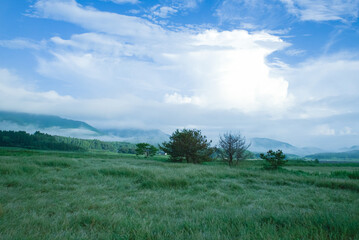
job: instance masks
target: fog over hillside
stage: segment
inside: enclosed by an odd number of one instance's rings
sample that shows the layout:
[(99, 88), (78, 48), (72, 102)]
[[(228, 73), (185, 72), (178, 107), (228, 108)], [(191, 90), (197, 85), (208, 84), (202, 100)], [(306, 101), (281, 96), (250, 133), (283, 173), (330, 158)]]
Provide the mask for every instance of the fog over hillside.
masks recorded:
[[(62, 118), (57, 116), (9, 112), (0, 111), (0, 130), (25, 131), (29, 133), (33, 133), (37, 131), (54, 135), (87, 139), (97, 139), (105, 141), (119, 141), (135, 143), (144, 142), (156, 145), (169, 140), (170, 135), (158, 129), (115, 128), (101, 129), (93, 127), (85, 122)], [(255, 152), (267, 152), (269, 149), (276, 150), (280, 149), (287, 154), (292, 154), (300, 156), (304, 156), (317, 153), (330, 152), (344, 152), (358, 150), (358, 146), (350, 146), (338, 149), (322, 149), (310, 146), (304, 147), (295, 146), (285, 142), (267, 138), (247, 138), (246, 142), (251, 144), (249, 150)], [(207, 138), (212, 141), (213, 146), (217, 145), (219, 134), (213, 138), (209, 137)]]

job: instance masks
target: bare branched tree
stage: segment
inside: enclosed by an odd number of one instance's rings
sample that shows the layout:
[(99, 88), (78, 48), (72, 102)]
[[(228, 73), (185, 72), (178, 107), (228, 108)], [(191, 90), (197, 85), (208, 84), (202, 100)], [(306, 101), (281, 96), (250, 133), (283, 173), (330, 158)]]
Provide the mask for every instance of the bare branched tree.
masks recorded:
[(222, 157), (223, 160), (227, 162), (231, 167), (234, 163), (238, 164), (240, 160), (245, 160), (249, 155), (247, 150), (250, 146), (250, 144), (247, 144), (245, 138), (241, 136), (240, 132), (236, 134), (228, 133), (228, 132), (222, 135), (221, 137), (220, 135), (219, 146)]

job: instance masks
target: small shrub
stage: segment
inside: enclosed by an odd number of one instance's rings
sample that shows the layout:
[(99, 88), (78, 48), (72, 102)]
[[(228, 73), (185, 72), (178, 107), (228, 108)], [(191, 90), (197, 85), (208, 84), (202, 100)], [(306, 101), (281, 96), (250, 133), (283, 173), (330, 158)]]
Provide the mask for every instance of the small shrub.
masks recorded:
[(275, 153), (273, 150), (269, 150), (265, 156), (262, 152), (259, 157), (266, 161), (265, 162), (264, 168), (267, 169), (277, 169), (284, 165), (288, 160), (284, 159), (287, 157), (283, 154), (282, 150), (277, 150)]

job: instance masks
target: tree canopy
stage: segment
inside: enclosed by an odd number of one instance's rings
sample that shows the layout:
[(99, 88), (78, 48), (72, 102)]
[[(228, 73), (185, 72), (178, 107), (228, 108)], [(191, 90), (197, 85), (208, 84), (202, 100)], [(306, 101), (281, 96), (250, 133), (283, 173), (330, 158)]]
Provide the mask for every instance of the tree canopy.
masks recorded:
[(151, 145), (147, 143), (140, 143), (136, 144), (136, 149), (135, 151), (137, 156), (140, 155), (145, 155), (145, 157), (153, 156), (157, 153), (158, 149), (152, 145)]
[(162, 150), (170, 156), (170, 160), (176, 162), (180, 162), (185, 161), (188, 163), (200, 163), (205, 161), (209, 161), (213, 152), (213, 148), (210, 147), (212, 141), (208, 141), (206, 137), (202, 135), (200, 130), (192, 129), (177, 130), (170, 136), (170, 140), (168, 142), (164, 142), (160, 148)]

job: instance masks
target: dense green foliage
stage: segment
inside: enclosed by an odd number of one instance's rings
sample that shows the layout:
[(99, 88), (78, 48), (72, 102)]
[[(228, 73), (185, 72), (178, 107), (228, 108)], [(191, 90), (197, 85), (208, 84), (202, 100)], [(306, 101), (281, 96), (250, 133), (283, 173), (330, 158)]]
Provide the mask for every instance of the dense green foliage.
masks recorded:
[(108, 142), (102, 141), (95, 139), (82, 139), (66, 137), (57, 136), (55, 137), (57, 141), (62, 142), (76, 146), (86, 150), (95, 150), (106, 151), (122, 153), (127, 153), (134, 154), (136, 148), (135, 144), (124, 142)]
[(174, 162), (181, 162), (184, 160), (188, 163), (199, 163), (209, 161), (214, 150), (210, 147), (211, 141), (208, 141), (205, 136), (202, 135), (200, 130), (192, 129), (184, 129), (180, 131), (178, 129), (170, 136), (170, 140), (168, 142), (164, 142), (160, 148), (162, 150), (170, 156), (170, 160)]
[(55, 137), (50, 135), (41, 133), (37, 131), (33, 134), (29, 134), (23, 131), (16, 132), (14, 131), (0, 131), (0, 146), (9, 147), (20, 147), (34, 149), (52, 150), (75, 151), (84, 150), (83, 148), (68, 143), (62, 142), (58, 142)]
[(0, 239), (124, 239), (184, 239), (188, 240), (215, 239), (320, 239), (359, 239), (359, 181), (340, 174), (331, 174), (338, 171), (358, 172), (359, 164), (318, 164), (302, 162), (288, 162), (288, 167), (275, 171), (262, 171), (262, 161), (244, 161), (240, 167), (230, 167), (210, 162), (205, 165), (193, 165), (146, 160), (124, 157), (119, 158), (119, 154), (109, 153), (51, 152), (0, 148)]
[[(234, 163), (238, 164), (239, 162), (244, 160), (250, 156), (247, 153), (247, 149), (248, 149), (250, 145), (246, 143), (246, 141), (244, 137), (243, 137), (239, 134), (226, 133), (221, 136), (220, 135), (219, 145), (220, 149), (219, 149), (222, 159), (223, 160), (227, 162), (230, 166), (234, 164)], [(233, 161), (236, 160), (236, 162)]]
[(106, 142), (98, 140), (92, 140), (72, 138), (68, 137), (54, 136), (47, 134), (36, 132), (34, 134), (30, 134), (23, 131), (16, 132), (14, 131), (0, 131), (0, 146), (5, 147), (17, 147), (33, 149), (50, 150), (75, 151), (80, 151), (99, 150), (123, 153), (135, 153), (135, 145), (130, 143), (122, 142)]
[(265, 156), (263, 153), (259, 155), (261, 159), (265, 160), (265, 165), (263, 166), (267, 169), (277, 169), (285, 164), (288, 160), (284, 159), (287, 157), (283, 154), (282, 150), (278, 150), (274, 152), (273, 150), (269, 150)]
[(158, 149), (152, 145), (151, 145), (147, 143), (140, 143), (136, 144), (136, 149), (135, 151), (137, 156), (140, 155), (145, 155), (145, 157), (154, 156), (158, 151)]

